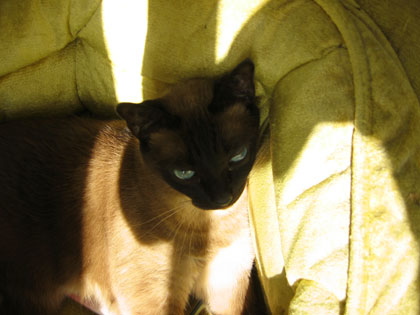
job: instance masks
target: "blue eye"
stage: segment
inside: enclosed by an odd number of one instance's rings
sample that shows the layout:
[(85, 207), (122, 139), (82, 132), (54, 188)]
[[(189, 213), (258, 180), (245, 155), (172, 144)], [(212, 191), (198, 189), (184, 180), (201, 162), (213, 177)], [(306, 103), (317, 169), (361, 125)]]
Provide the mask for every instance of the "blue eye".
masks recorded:
[(238, 162), (243, 160), (247, 155), (248, 151), (246, 147), (242, 147), (244, 148), (237, 154), (233, 156), (230, 160), (230, 162)]
[(186, 180), (190, 179), (194, 176), (195, 172), (196, 171), (190, 170), (186, 170), (174, 169), (173, 172), (176, 177), (182, 180)]

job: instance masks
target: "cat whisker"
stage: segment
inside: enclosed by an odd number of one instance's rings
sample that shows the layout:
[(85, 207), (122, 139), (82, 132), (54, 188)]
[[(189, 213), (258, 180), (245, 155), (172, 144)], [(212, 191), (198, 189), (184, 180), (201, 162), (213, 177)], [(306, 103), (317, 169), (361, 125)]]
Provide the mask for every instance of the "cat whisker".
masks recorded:
[[(153, 231), (155, 228), (164, 222), (171, 217), (183, 210), (185, 204), (190, 203), (189, 199), (184, 201), (182, 202), (176, 207), (166, 211), (151, 219), (146, 221), (139, 224), (139, 226), (152, 222), (160, 218), (162, 218), (159, 222), (158, 222), (150, 229), (147, 231), (149, 232)], [(183, 222), (184, 221), (180, 222), (179, 228), (181, 225), (182, 227)], [(184, 220), (182, 215), (180, 219)], [(168, 214), (165, 216), (163, 215)]]
[[(176, 237), (178, 233), (179, 232), (181, 227), (183, 224), (182, 220), (181, 223), (180, 221), (174, 230), (175, 231), (171, 234), (174, 236), (171, 237), (175, 244), (176, 240)], [(174, 245), (174, 251), (175, 249), (176, 248), (178, 247)], [(181, 252), (182, 252), (182, 248), (178, 251)], [(172, 255), (175, 257), (177, 257), (177, 255)]]
[(189, 243), (188, 256), (191, 256), (191, 247), (193, 235), (191, 232), (192, 232), (192, 221), (190, 221), (191, 227), (190, 225), (191, 231), (189, 234)]
[[(180, 252), (183, 253), (184, 251), (184, 243), (188, 233), (190, 224), (192, 222), (188, 222), (187, 228), (185, 229), (184, 234), (182, 240), (182, 242), (180, 248)], [(182, 224), (184, 223), (183, 221)], [(181, 255), (180, 257), (182, 257)]]
[[(170, 209), (163, 212), (158, 215), (154, 216), (150, 219), (140, 223), (134, 226), (142, 226), (146, 224), (150, 223), (161, 218), (166, 215), (170, 213), (175, 212), (179, 210), (184, 206), (182, 205), (178, 205), (177, 207), (173, 208)], [(159, 210), (156, 211), (159, 212)]]
[[(140, 227), (153, 222), (157, 220), (159, 220), (158, 222), (145, 232), (146, 234), (144, 235), (153, 235), (153, 231), (160, 225), (164, 223), (164, 222), (178, 213), (183, 209), (185, 205), (191, 202), (190, 200), (187, 200), (183, 201), (177, 206), (168, 210), (167, 210), (160, 214), (146, 221), (135, 224), (132, 225), (133, 228)], [(172, 238), (174, 239), (176, 235), (177, 232), (183, 224), (183, 222), (180, 222), (177, 226), (175, 230), (175, 234)]]
[[(188, 248), (188, 255), (190, 255), (191, 251), (191, 243), (193, 235), (192, 230), (193, 232), (193, 225), (195, 221), (195, 220), (193, 217), (191, 221), (190, 219), (189, 222), (187, 230), (186, 237), (189, 237)], [(195, 211), (193, 215), (195, 218), (196, 214)]]
[(172, 217), (180, 211), (180, 209), (178, 208), (174, 209), (172, 209), (172, 210), (168, 215), (164, 217), (155, 224), (152, 228), (148, 229), (148, 233), (150, 233), (158, 226), (167, 220), (171, 217)]

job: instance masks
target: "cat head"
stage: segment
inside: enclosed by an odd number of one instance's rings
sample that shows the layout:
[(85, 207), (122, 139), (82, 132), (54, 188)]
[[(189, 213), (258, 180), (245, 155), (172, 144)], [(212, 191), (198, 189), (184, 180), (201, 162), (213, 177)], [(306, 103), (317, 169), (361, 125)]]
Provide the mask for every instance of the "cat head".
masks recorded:
[(174, 86), (169, 93), (159, 99), (145, 101), (139, 104), (121, 103), (117, 108), (119, 115), (126, 120), (128, 128), (140, 141), (140, 150), (149, 167), (153, 167), (165, 180), (173, 188), (191, 198), (193, 204), (202, 209), (219, 209), (229, 207), (238, 199), (242, 192), (255, 159), (259, 122), (259, 113), (256, 103), (253, 79), (254, 67), (250, 60), (245, 60), (230, 73), (215, 81), (200, 79), (190, 80)]

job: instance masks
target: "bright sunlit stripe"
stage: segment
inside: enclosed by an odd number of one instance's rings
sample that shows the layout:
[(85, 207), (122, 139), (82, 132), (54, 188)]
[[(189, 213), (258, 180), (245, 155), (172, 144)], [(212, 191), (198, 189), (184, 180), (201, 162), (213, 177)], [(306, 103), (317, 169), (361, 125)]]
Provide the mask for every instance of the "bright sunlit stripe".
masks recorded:
[(330, 175), (342, 172), (350, 163), (351, 142), (347, 140), (352, 138), (353, 126), (350, 122), (325, 122), (319, 124), (314, 127), (305, 144), (302, 148), (282, 180), (287, 183), (282, 191), (281, 198), (281, 204), (287, 205), (292, 202), (305, 191), (326, 179), (326, 174)]
[(267, 2), (267, 0), (251, 1), (231, 1), (220, 1), (218, 6), (215, 47), (215, 59), (216, 63), (220, 62), (227, 57), (228, 54), (235, 39), (240, 32), (247, 24), (248, 20), (252, 19), (254, 14), (260, 10), (263, 5)]
[[(109, 58), (113, 61), (112, 67), (114, 79), (115, 93), (118, 101), (125, 101), (138, 102), (143, 99), (142, 90), (142, 80), (141, 73), (147, 33), (148, 19), (148, 1), (119, 0), (121, 1), (104, 0), (102, 4), (102, 17), (105, 42), (107, 46)], [(131, 39), (129, 42), (127, 38)]]

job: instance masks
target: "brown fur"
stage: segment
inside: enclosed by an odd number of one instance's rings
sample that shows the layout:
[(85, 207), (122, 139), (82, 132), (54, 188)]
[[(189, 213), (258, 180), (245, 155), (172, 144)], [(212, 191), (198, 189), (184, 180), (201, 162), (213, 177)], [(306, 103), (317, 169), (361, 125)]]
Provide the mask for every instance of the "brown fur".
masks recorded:
[[(229, 92), (207, 80), (193, 80), (178, 86), (167, 95), (151, 104), (121, 105), (119, 111), (136, 137), (127, 130), (123, 121), (105, 121), (77, 118), (62, 120), (17, 121), (0, 125), (0, 274), (1, 314), (54, 314), (66, 295), (75, 294), (85, 299), (94, 298), (109, 314), (183, 314), (189, 295), (193, 294), (207, 302), (216, 314), (239, 314), (243, 313), (253, 259), (248, 224), (246, 191), (242, 192), (246, 178), (255, 158), (258, 115), (253, 99), (252, 65), (248, 60), (241, 67), (248, 67), (249, 96)], [(194, 165), (191, 150), (193, 146), (204, 166), (197, 165), (197, 173), (210, 174), (215, 185), (204, 186), (205, 174), (200, 180), (193, 177), (187, 185), (169, 174), (166, 168)], [(229, 159), (243, 143), (248, 146), (249, 154), (226, 175)], [(203, 202), (203, 209), (212, 209), (228, 199), (219, 210), (203, 210), (193, 204)], [(218, 98), (229, 101), (227, 106), (212, 105)], [(231, 194), (216, 187), (221, 185)], [(227, 184), (219, 178), (229, 178)], [(207, 126), (196, 125), (197, 120)], [(232, 131), (227, 127), (232, 121)], [(207, 145), (216, 148), (212, 152)]]

